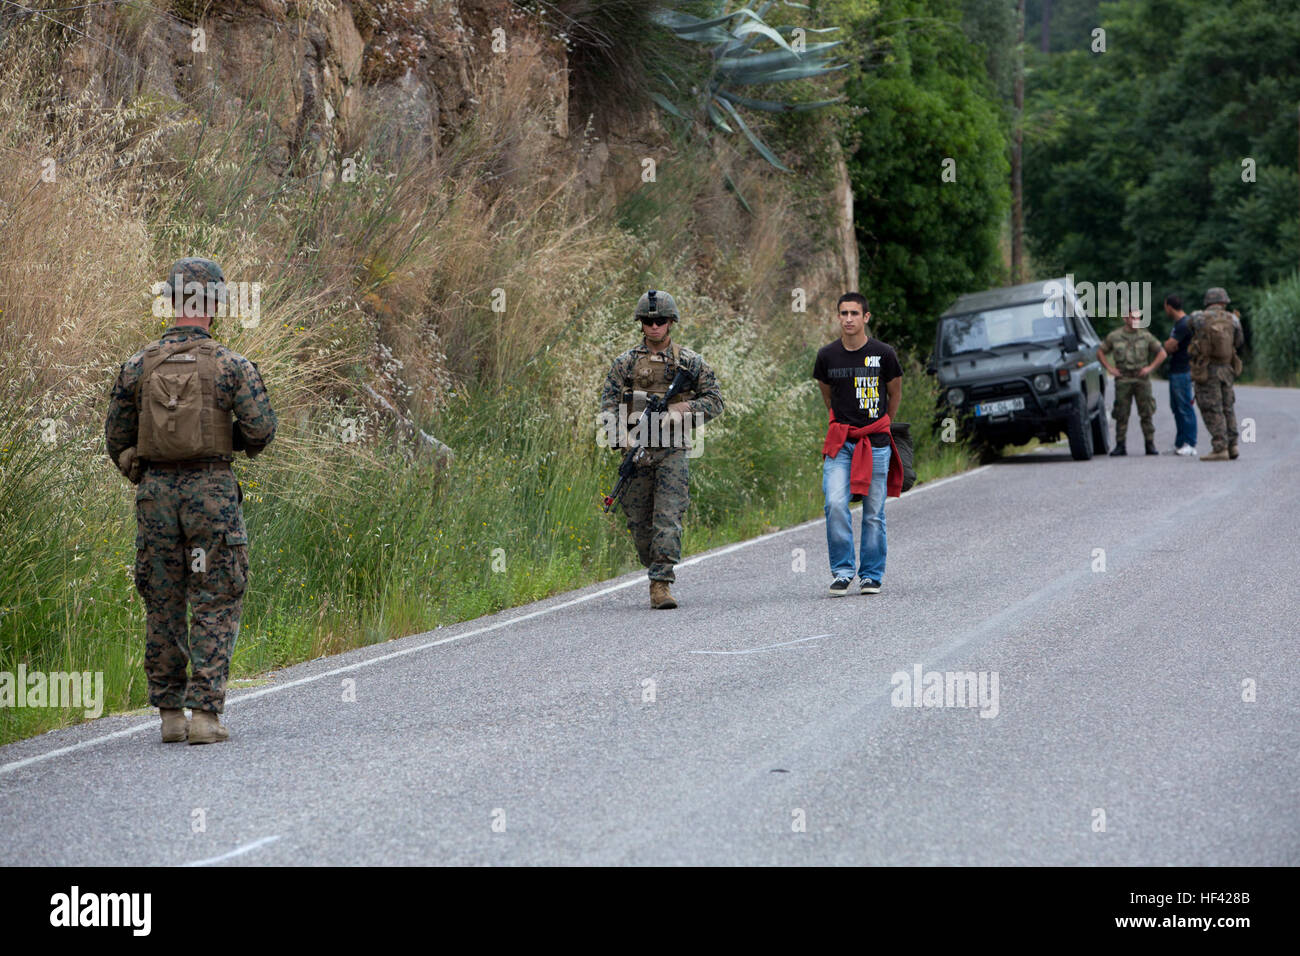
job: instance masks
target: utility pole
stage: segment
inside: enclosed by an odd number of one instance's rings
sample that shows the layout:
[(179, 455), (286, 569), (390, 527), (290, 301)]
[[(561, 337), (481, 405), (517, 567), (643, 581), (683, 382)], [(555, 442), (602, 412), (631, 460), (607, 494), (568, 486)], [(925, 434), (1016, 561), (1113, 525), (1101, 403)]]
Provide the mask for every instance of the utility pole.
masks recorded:
[(1022, 134), (1024, 75), (1023, 50), (1024, 46), (1025, 0), (1017, 0), (1017, 37), (1016, 70), (1014, 89), (1014, 122), (1011, 164), (1012, 212), (1011, 260), (1012, 285), (1024, 283), (1023, 239), (1022, 154)]

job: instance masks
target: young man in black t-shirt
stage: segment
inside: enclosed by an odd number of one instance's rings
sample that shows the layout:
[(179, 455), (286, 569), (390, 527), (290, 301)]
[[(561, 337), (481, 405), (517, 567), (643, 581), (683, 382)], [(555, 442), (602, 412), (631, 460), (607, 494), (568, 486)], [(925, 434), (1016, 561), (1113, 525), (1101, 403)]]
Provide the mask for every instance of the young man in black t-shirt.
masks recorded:
[[(901, 367), (894, 349), (866, 333), (870, 314), (866, 299), (858, 293), (847, 293), (836, 303), (842, 336), (818, 351), (813, 370), (831, 419), (823, 449), (823, 482), (828, 550), (833, 579), (829, 592), (833, 597), (846, 595), (855, 575), (850, 499), (859, 494), (863, 499), (860, 551), (856, 568), (862, 594), (880, 592), (886, 561), (885, 499), (890, 492), (896, 496), (901, 488), (901, 463), (894, 452), (889, 426), (901, 400)], [(867, 439), (860, 454), (854, 455), (862, 439)]]
[(1193, 392), (1190, 374), (1190, 358), (1188, 349), (1192, 336), (1189, 319), (1182, 308), (1181, 297), (1175, 293), (1166, 296), (1164, 303), (1165, 313), (1174, 323), (1170, 336), (1163, 345), (1170, 357), (1168, 366), (1170, 402), (1176, 424), (1175, 453), (1184, 456), (1193, 457), (1197, 455), (1197, 426), (1193, 402)]

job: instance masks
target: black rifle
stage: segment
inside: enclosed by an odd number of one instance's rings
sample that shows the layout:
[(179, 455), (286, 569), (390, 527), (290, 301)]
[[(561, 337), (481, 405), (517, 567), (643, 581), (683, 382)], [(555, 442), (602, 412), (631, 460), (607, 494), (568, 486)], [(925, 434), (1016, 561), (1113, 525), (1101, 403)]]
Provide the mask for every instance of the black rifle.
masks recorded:
[(695, 379), (686, 369), (680, 367), (667, 391), (662, 397), (655, 395), (648, 395), (645, 409), (634, 427), (629, 433), (629, 445), (618, 472), (618, 480), (613, 491), (604, 497), (604, 512), (608, 512), (614, 503), (619, 500), (625, 491), (628, 483), (634, 475), (637, 465), (643, 460), (645, 448), (644, 444), (637, 444), (636, 436), (642, 436), (642, 428), (648, 425), (652, 415), (666, 413), (673, 398), (692, 387)]

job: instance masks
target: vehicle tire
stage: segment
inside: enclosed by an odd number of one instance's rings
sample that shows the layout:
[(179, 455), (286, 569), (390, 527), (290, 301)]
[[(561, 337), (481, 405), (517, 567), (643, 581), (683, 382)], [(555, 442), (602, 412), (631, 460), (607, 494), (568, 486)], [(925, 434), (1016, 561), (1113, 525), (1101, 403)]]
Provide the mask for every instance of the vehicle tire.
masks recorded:
[(1093, 432), (1088, 419), (1084, 400), (1080, 398), (1075, 404), (1069, 417), (1066, 422), (1066, 430), (1070, 451), (1074, 460), (1085, 461), (1093, 458)]
[(1103, 401), (1096, 412), (1092, 422), (1092, 437), (1093, 451), (1095, 455), (1106, 455), (1110, 450), (1109, 424), (1105, 406)]
[(985, 465), (998, 461), (1001, 457), (1001, 444), (977, 437), (972, 440), (971, 445), (978, 459), (979, 465)]

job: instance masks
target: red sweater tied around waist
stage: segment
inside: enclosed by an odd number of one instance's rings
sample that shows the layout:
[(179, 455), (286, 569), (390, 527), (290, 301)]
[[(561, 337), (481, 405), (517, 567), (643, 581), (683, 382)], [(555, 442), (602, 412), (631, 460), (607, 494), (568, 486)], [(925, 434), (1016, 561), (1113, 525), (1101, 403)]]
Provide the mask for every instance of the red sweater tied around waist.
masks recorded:
[(887, 497), (900, 497), (902, 492), (903, 476), (902, 463), (890, 432), (891, 418), (887, 413), (868, 426), (852, 426), (837, 422), (831, 417), (822, 450), (823, 455), (834, 457), (846, 442), (852, 440), (857, 442), (853, 452), (850, 469), (850, 494), (865, 496), (869, 494), (873, 469), (873, 459), (870, 442), (861, 440), (870, 435), (884, 433), (890, 436), (891, 453), (886, 483)]

